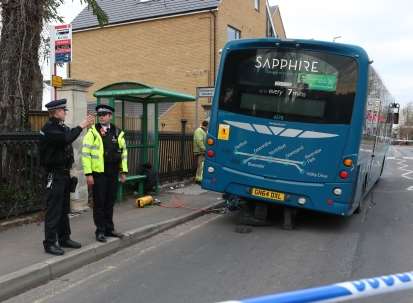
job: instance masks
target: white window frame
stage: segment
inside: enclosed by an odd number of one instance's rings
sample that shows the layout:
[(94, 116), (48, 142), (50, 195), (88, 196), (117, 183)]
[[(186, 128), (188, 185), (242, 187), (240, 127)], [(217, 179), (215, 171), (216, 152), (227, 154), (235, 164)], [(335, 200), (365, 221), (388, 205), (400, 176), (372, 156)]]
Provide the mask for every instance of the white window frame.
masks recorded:
[[(227, 25), (227, 41), (229, 41), (241, 39), (241, 31), (238, 29), (230, 25)], [(230, 39), (229, 36), (229, 30), (230, 30), (234, 31), (235, 35), (234, 34), (234, 39)]]
[(259, 11), (260, 9), (260, 0), (254, 0), (254, 7), (256, 11)]

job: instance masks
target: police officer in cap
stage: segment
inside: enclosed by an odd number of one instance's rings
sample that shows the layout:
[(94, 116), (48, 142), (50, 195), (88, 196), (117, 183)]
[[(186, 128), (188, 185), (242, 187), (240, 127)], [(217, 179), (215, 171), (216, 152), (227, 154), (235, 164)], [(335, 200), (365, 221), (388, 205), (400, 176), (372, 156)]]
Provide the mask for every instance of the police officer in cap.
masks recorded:
[(71, 232), (68, 215), (70, 211), (70, 170), (74, 161), (72, 143), (81, 133), (83, 129), (94, 123), (94, 116), (90, 115), (76, 127), (71, 129), (64, 124), (66, 113), (66, 98), (49, 102), (46, 106), (49, 113), (49, 119), (40, 131), (41, 135), (40, 149), (41, 163), (44, 167), (47, 173), (47, 189), (46, 198), (47, 206), (45, 218), (45, 239), (43, 242), (45, 251), (50, 254), (57, 255), (63, 255), (64, 251), (61, 247), (74, 248), (80, 248), (81, 244), (72, 240), (70, 237)]
[(128, 171), (126, 141), (125, 143), (124, 132), (119, 129), (114, 125), (110, 123), (114, 111), (113, 107), (106, 105), (97, 105), (96, 110), (98, 116), (99, 122), (90, 128), (84, 138), (82, 149), (82, 163), (88, 186), (93, 190), (93, 216), (96, 229), (95, 233), (97, 242), (107, 242), (106, 237), (115, 237), (122, 238), (123, 235), (115, 231), (113, 220), (113, 209), (118, 187), (118, 177), (123, 184), (126, 179), (126, 175)]

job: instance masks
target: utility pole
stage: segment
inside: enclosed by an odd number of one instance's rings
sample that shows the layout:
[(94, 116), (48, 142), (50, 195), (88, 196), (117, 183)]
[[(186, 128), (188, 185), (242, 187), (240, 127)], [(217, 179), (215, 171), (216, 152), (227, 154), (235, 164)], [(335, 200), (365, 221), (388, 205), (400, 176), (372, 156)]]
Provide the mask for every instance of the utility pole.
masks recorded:
[(50, 100), (52, 100), (56, 99), (56, 88), (53, 86), (52, 81), (53, 75), (56, 75), (55, 53), (55, 30), (54, 26), (50, 23), (50, 43), (51, 47), (50, 52), (50, 90), (51, 88), (50, 95)]

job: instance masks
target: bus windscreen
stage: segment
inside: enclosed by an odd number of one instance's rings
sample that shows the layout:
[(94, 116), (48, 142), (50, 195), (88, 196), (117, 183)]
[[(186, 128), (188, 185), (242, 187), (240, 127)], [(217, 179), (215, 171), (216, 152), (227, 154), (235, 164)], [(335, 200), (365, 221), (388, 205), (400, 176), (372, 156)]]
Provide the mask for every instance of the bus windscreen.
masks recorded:
[(345, 56), (323, 52), (286, 49), (246, 49), (233, 51), (226, 57), (220, 91), (219, 104), (220, 110), (277, 120), (315, 123), (338, 124), (350, 124), (355, 94), (358, 68), (355, 60)]

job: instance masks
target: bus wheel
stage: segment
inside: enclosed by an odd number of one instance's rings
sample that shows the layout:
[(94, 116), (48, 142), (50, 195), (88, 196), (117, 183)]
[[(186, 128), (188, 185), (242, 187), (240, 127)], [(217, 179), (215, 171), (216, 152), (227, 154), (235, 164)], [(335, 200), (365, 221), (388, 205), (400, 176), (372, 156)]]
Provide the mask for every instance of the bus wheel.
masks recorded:
[(360, 214), (361, 213), (363, 209), (362, 208), (362, 200), (361, 200), (358, 206), (355, 210), (354, 213), (356, 214)]
[(367, 174), (364, 179), (363, 186), (363, 193), (362, 193), (358, 207), (356, 208), (354, 212), (356, 214), (361, 214), (364, 208), (364, 204), (363, 202), (365, 197), (364, 193), (366, 192), (367, 188)]
[(247, 202), (241, 207), (239, 215), (239, 224), (241, 224), (253, 226), (265, 226), (269, 224), (267, 220), (268, 211), (268, 207), (266, 204), (262, 203)]
[(385, 159), (384, 157), (382, 164), (380, 174), (381, 177), (384, 169), (385, 162)]
[(295, 225), (297, 210), (292, 208), (286, 207), (284, 207), (283, 212), (283, 224), (282, 228), (286, 230), (292, 230), (294, 229), (296, 224)]

